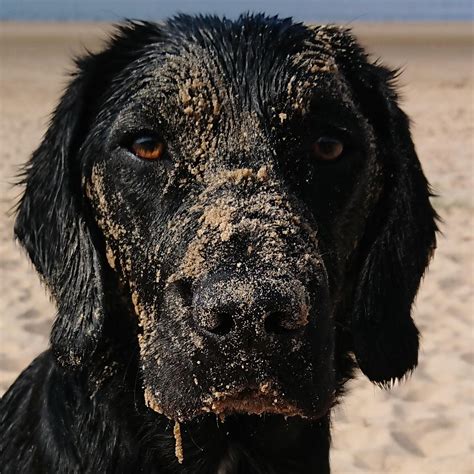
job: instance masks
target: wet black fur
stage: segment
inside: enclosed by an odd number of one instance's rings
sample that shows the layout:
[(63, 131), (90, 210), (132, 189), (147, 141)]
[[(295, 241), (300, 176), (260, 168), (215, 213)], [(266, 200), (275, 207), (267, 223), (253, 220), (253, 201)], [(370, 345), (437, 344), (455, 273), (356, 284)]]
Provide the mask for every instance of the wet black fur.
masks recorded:
[[(204, 416), (182, 426), (185, 458), (181, 466), (174, 455), (173, 423), (145, 407), (140, 376), (135, 322), (128, 317), (132, 312), (129, 301), (117, 301), (118, 280), (105, 264), (103, 239), (93, 221), (90, 207), (81, 190), (81, 166), (75, 158), (99, 110), (104, 110), (103, 98), (120, 85), (113, 81), (127, 67), (142, 56), (151, 43), (165, 42), (178, 50), (184, 38), (199, 37), (201, 29), (216, 37), (229, 35), (229, 43), (241, 41), (231, 35), (245, 23), (248, 33), (261, 30), (278, 44), (278, 51), (290, 51), (309, 34), (304, 26), (265, 16), (243, 17), (234, 23), (212, 18), (178, 17), (161, 27), (151, 23), (137, 22), (122, 26), (105, 51), (78, 60), (78, 70), (56, 110), (47, 134), (24, 172), (26, 189), (19, 205), (15, 232), (57, 303), (58, 312), (51, 336), (51, 349), (39, 356), (20, 376), (0, 402), (0, 470), (6, 473), (82, 472), (205, 473), (290, 473), (329, 472), (330, 413), (317, 421), (271, 416), (231, 416), (222, 424), (213, 416)], [(387, 386), (415, 368), (418, 354), (418, 332), (409, 313), (421, 278), (435, 245), (436, 216), (429, 202), (429, 187), (419, 164), (410, 135), (408, 119), (398, 106), (393, 84), (394, 74), (383, 67), (368, 62), (364, 52), (344, 30), (339, 35), (335, 57), (339, 69), (349, 83), (355, 100), (374, 130), (383, 177), (382, 192), (365, 225), (365, 232), (347, 267), (346, 286), (338, 306), (335, 347), (337, 392), (342, 395), (344, 383), (351, 377), (356, 363), (372, 382)], [(256, 42), (249, 49), (260, 47)]]

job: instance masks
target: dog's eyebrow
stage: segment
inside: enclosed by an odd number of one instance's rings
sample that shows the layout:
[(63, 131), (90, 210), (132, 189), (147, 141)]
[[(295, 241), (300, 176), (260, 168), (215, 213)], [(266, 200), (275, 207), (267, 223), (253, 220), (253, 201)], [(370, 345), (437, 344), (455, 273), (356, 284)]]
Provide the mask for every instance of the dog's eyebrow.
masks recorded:
[(308, 124), (313, 123), (335, 127), (340, 129), (355, 130), (359, 130), (361, 127), (360, 118), (361, 120), (361, 113), (356, 106), (351, 100), (344, 100), (331, 96), (323, 95), (319, 93), (314, 93), (306, 102), (306, 106), (303, 110), (302, 121)]
[(159, 113), (159, 107), (152, 107), (154, 106), (145, 107), (139, 102), (131, 105), (120, 111), (114, 119), (109, 134), (108, 143), (115, 144), (122, 140), (126, 136), (145, 131), (158, 133), (161, 134), (167, 127), (167, 123), (164, 116)]

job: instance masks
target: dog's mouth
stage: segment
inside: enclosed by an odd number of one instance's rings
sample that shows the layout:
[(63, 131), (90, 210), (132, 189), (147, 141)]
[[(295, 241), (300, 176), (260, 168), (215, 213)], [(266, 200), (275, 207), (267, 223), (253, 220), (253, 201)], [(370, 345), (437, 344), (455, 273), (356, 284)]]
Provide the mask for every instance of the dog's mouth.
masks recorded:
[(205, 414), (213, 414), (223, 421), (226, 417), (234, 415), (278, 415), (286, 417), (299, 417), (303, 419), (316, 420), (325, 415), (334, 404), (334, 397), (328, 397), (326, 403), (318, 404), (318, 409), (305, 407), (287, 397), (270, 382), (264, 382), (257, 386), (236, 388), (221, 391), (217, 390), (212, 390), (201, 399), (201, 403), (194, 408), (191, 412), (185, 415), (183, 412), (171, 413), (160, 405), (150, 390), (145, 389), (145, 401), (147, 406), (158, 413), (163, 414), (169, 418), (183, 422)]
[(276, 390), (274, 390), (269, 382), (265, 382), (260, 384), (257, 388), (244, 388), (240, 390), (224, 391), (216, 391), (205, 398), (202, 411), (206, 413), (213, 413), (224, 419), (227, 415), (241, 414), (253, 415), (276, 414), (286, 416), (298, 416), (304, 418), (308, 418), (307, 414), (295, 404), (287, 400)]

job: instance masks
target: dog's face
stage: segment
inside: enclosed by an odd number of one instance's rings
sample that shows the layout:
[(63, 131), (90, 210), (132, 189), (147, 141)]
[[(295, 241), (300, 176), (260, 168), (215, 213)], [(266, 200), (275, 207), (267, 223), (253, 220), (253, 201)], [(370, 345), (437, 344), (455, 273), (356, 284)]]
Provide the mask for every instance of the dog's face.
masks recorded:
[[(393, 152), (384, 124), (375, 119), (392, 120), (385, 109), (373, 117), (381, 92), (373, 91), (372, 103), (367, 103), (367, 79), (354, 83), (353, 75), (367, 60), (347, 33), (332, 27), (311, 29), (288, 22), (249, 17), (235, 23), (182, 18), (159, 28), (155, 25), (132, 25), (106, 52), (89, 60), (89, 73), (78, 80), (99, 84), (100, 94), (87, 87), (86, 95), (69, 102), (89, 101), (78, 113), (82, 125), (67, 147), (75, 147), (74, 164), (65, 164), (77, 189), (81, 215), (75, 252), (92, 259), (69, 270), (92, 273), (81, 279), (84, 299), (79, 327), (100, 342), (101, 319), (115, 317), (101, 298), (104, 278), (112, 272), (118, 276), (118, 291), (131, 301), (138, 328), (141, 373), (147, 405), (171, 418), (183, 420), (208, 412), (224, 415), (235, 413), (271, 413), (318, 418), (332, 405), (338, 384), (337, 326), (349, 330), (352, 307), (379, 307), (383, 291), (376, 282), (376, 296), (366, 294), (359, 281), (371, 284), (376, 275), (366, 268), (375, 239), (370, 234), (388, 208), (388, 166), (382, 155)], [(422, 254), (407, 285), (401, 283), (406, 313), (385, 328), (378, 317), (367, 323), (361, 315), (353, 317), (354, 349), (363, 368), (374, 381), (383, 382), (402, 375), (416, 364), (417, 333), (409, 315), (410, 306), (433, 242), (434, 223), (425, 182), (421, 174), (421, 197), (413, 198), (425, 208), (427, 223), (420, 223), (424, 241), (402, 245), (420, 245)], [(373, 367), (370, 353), (384, 351), (390, 367)], [(81, 364), (79, 342), (76, 351), (68, 348), (59, 356)], [(59, 304), (72, 299), (50, 282)], [(19, 223), (16, 231), (28, 249)], [(73, 332), (56, 324), (56, 332)], [(26, 195), (22, 204), (32, 214)], [(93, 329), (80, 326), (89, 320)], [(92, 344), (86, 334), (83, 346)]]

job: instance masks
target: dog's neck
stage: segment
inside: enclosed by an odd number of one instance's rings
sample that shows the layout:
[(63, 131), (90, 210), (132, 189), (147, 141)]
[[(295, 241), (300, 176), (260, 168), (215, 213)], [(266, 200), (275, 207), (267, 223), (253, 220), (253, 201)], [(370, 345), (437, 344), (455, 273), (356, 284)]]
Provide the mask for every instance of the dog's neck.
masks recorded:
[(312, 422), (298, 418), (287, 418), (277, 415), (256, 416), (244, 415), (234, 415), (221, 423), (216, 421), (211, 415), (195, 423), (185, 424), (183, 431), (183, 456), (185, 464), (187, 455), (192, 459), (200, 458), (205, 462), (209, 462), (211, 472), (222, 474), (261, 472), (270, 473), (328, 472), (329, 432), (329, 416), (316, 422)]

